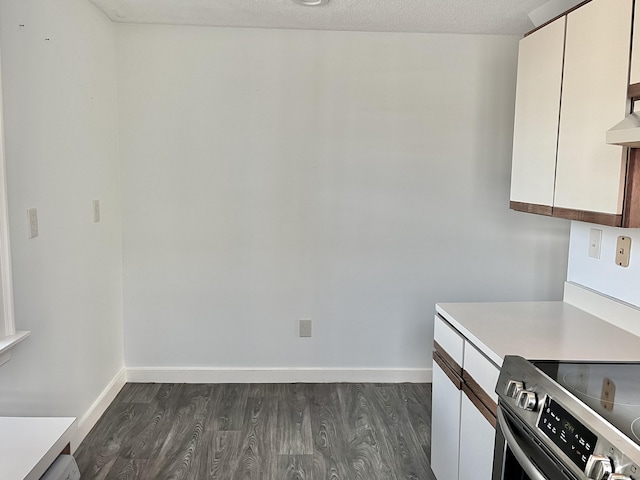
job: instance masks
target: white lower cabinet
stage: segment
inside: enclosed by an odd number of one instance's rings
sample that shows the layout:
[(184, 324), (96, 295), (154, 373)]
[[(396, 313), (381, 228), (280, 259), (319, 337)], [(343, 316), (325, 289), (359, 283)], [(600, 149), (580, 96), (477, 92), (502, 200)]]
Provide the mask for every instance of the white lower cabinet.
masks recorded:
[[(434, 339), (434, 353), (432, 395), (432, 417), (431, 466), (436, 478), (440, 480), (490, 480), (492, 472), (495, 431), (495, 413), (497, 396), (494, 391), (499, 374), (499, 368), (485, 356), (468, 340), (441, 318), (437, 315)], [(451, 346), (453, 351), (447, 351), (445, 345)]]
[[(490, 480), (492, 472), (494, 445), (495, 429), (470, 400), (466, 395), (462, 395), (460, 422), (459, 467), (458, 480)], [(446, 478), (437, 476), (439, 480)]]
[(432, 387), (432, 412), (439, 412), (432, 417), (431, 466), (437, 479), (458, 479), (458, 468), (460, 437), (461, 403), (463, 394), (451, 381), (439, 366), (434, 361)]

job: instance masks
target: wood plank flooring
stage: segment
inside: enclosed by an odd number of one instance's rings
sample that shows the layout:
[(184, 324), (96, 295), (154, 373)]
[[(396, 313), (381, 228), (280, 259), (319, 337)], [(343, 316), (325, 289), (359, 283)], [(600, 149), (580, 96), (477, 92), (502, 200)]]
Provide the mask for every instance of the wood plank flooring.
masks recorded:
[(126, 384), (117, 397), (75, 453), (83, 479), (262, 480), (434, 480), (429, 464), (431, 403), (431, 384)]

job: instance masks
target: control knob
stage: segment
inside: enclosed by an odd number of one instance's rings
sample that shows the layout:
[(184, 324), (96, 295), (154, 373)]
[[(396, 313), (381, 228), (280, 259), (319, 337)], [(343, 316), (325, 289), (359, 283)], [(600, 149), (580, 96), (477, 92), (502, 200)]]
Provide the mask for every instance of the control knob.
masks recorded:
[(535, 411), (537, 406), (537, 397), (535, 393), (531, 391), (526, 390), (522, 390), (519, 394), (517, 401), (517, 406), (522, 409), (529, 411)]
[(524, 386), (521, 381), (513, 380), (509, 380), (505, 391), (505, 395), (512, 398), (517, 399), (521, 391), (524, 390)]
[(590, 480), (621, 480), (627, 477), (617, 477), (618, 474), (612, 474), (613, 468), (611, 460), (605, 456), (595, 455), (591, 455), (588, 460), (587, 464), (585, 468), (585, 473)]

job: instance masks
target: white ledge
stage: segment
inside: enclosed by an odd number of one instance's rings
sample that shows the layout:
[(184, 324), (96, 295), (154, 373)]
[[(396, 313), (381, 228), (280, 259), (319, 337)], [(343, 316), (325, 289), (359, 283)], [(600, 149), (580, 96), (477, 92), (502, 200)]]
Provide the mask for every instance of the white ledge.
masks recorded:
[(19, 331), (12, 335), (7, 336), (0, 339), (0, 357), (7, 353), (16, 345), (30, 335), (31, 331)]

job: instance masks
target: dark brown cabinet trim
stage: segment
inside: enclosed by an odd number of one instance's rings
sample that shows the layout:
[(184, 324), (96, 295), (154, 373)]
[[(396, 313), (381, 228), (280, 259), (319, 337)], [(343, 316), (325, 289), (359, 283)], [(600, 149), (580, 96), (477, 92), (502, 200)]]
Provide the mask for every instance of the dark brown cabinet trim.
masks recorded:
[(631, 100), (635, 100), (640, 98), (640, 83), (635, 83), (637, 84), (633, 84), (629, 85), (628, 90), (628, 96)]
[(463, 372), (463, 368), (445, 351), (443, 347), (439, 345), (437, 341), (434, 341), (434, 353), (437, 353), (447, 365), (447, 367), (451, 369), (457, 376), (462, 377)]
[(442, 357), (438, 352), (434, 350), (433, 355), (433, 359), (436, 364), (442, 369), (445, 374), (451, 381), (458, 390), (461, 390), (463, 381), (461, 375), (456, 374), (452, 368)]
[(553, 211), (552, 216), (554, 217), (585, 222), (598, 224), (615, 227), (622, 227), (622, 215), (607, 214), (603, 213), (584, 211), (557, 207), (553, 207)]
[[(640, 167), (634, 169), (635, 187), (634, 191), (636, 199), (629, 199), (630, 211), (628, 215), (625, 210), (625, 215), (617, 215), (555, 207), (517, 202), (510, 202), (510, 208), (513, 210), (527, 213), (531, 213), (565, 219), (616, 227), (636, 228), (638, 227), (630, 227), (630, 222), (640, 222)], [(630, 183), (630, 178), (628, 173), (627, 178), (627, 196), (629, 195)], [(635, 209), (630, 207), (635, 205)]]
[(469, 374), (467, 371), (463, 371), (463, 391), (474, 405), (493, 426), (495, 429), (496, 425), (497, 409), (497, 404)]
[(627, 170), (624, 211), (624, 222), (623, 226), (627, 228), (640, 228), (640, 149), (632, 148), (630, 152)]
[(480, 400), (466, 383), (463, 383), (463, 391), (467, 397), (472, 403), (488, 422), (492, 425), (495, 430), (496, 427), (496, 416), (492, 414), (488, 407)]
[(496, 429), (497, 403), (491, 398), (473, 378), (470, 374), (457, 364), (449, 354), (434, 340), (433, 360), (444, 372), (458, 390), (462, 390), (472, 403), (491, 425)]
[(510, 207), (512, 210), (542, 215), (551, 216), (553, 210), (551, 206), (542, 205), (510, 201)]

